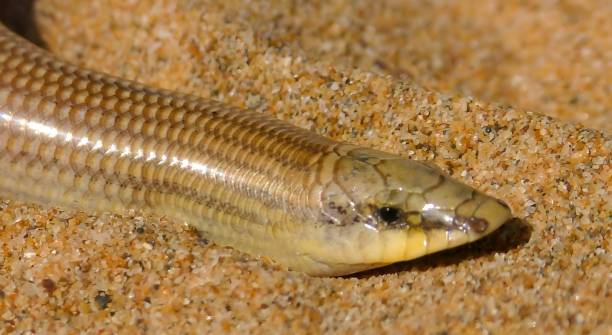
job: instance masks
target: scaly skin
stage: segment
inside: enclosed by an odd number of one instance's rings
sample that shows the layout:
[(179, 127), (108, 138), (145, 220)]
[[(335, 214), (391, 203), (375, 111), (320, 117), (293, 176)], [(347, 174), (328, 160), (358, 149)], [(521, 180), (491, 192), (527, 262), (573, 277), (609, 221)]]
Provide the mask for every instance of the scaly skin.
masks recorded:
[(417, 257), (473, 241), (491, 233), (512, 216), (506, 205), (446, 176), (434, 167), (386, 153), (334, 141), (261, 114), (233, 108), (214, 101), (157, 89), (74, 66), (59, 60), (0, 26), (0, 192), (14, 199), (92, 210), (117, 211), (135, 208), (186, 222), (200, 230), (212, 241), (257, 255), (266, 255), (293, 269), (315, 275), (343, 275)]

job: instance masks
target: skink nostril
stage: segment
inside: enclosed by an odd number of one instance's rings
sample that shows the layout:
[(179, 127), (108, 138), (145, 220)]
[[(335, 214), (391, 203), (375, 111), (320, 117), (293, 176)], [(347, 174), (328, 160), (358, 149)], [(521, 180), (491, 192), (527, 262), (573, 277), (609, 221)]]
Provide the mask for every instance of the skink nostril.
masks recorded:
[(453, 225), (455, 229), (459, 229), (465, 232), (470, 231), (477, 233), (483, 233), (487, 230), (489, 226), (489, 222), (485, 219), (477, 217), (471, 216), (467, 217), (463, 216), (455, 216), (453, 220)]
[(468, 218), (467, 223), (470, 228), (474, 231), (478, 233), (482, 233), (486, 231), (489, 225), (488, 221), (484, 219), (475, 217), (470, 217), (472, 218)]

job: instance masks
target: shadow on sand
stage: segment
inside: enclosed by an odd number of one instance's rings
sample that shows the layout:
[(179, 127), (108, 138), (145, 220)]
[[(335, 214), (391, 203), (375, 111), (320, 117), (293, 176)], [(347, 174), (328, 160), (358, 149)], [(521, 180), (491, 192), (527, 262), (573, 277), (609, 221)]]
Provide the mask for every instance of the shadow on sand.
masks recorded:
[(14, 31), (37, 45), (44, 48), (45, 44), (41, 38), (35, 22), (33, 13), (36, 0), (0, 0), (0, 22), (1, 22)]

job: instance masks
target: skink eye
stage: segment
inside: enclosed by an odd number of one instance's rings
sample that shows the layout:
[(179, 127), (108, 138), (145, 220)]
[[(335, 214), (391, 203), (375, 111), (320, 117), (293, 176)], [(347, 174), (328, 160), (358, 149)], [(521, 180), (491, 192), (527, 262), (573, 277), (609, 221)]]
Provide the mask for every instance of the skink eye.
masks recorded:
[(395, 223), (397, 221), (401, 218), (402, 214), (402, 210), (398, 208), (392, 207), (381, 207), (376, 210), (375, 215), (383, 221), (389, 224)]

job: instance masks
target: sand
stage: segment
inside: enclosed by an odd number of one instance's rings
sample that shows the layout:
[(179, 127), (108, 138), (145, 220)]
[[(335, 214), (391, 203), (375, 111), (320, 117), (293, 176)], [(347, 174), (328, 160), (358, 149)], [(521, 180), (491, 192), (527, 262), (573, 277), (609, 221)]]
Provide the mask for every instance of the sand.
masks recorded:
[(133, 211), (124, 213), (93, 213), (14, 202), (4, 194), (0, 211), (0, 333), (267, 333), (421, 333), (444, 334), (479, 333), (611, 333), (612, 323), (610, 232), (612, 225), (612, 19), (612, 5), (607, 1), (490, 1), (486, 2), (332, 1), (302, 3), (291, 1), (118, 1), (39, 0), (34, 15), (49, 50), (78, 64), (160, 87), (191, 93), (267, 113), (330, 137), (435, 163), (449, 174), (510, 204), (517, 218), (483, 241), (421, 259), (346, 278), (316, 278), (283, 269), (273, 262), (214, 245), (183, 224)]

